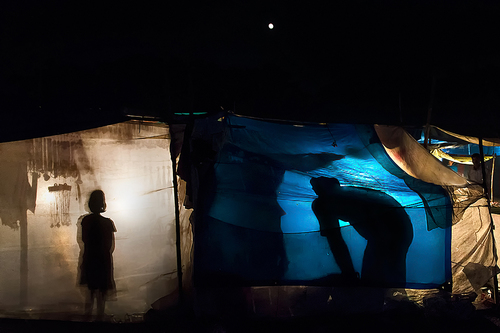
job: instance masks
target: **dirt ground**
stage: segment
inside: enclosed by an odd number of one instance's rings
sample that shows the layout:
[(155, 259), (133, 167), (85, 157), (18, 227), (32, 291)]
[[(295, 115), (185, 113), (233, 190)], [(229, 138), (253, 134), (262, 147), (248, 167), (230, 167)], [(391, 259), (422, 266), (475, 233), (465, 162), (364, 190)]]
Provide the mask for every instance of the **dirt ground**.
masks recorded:
[[(324, 289), (306, 288), (310, 301), (300, 303), (300, 298), (292, 298), (294, 302), (285, 302), (282, 297), (281, 306), (277, 306), (275, 298), (265, 299), (275, 307), (269, 308), (262, 306), (266, 311), (250, 311), (236, 303), (219, 291), (209, 295), (216, 301), (209, 303), (198, 301), (196, 306), (191, 303), (161, 311), (151, 308), (149, 312), (118, 318), (110, 314), (98, 322), (93, 318), (84, 317), (81, 311), (63, 313), (59, 311), (28, 312), (0, 311), (0, 333), (29, 332), (67, 332), (72, 333), (89, 332), (93, 333), (134, 332), (154, 333), (167, 332), (207, 332), (211, 333), (236, 332), (248, 333), (261, 332), (311, 333), (320, 332), (407, 332), (411, 333), (476, 332), (500, 332), (500, 307), (496, 307), (491, 298), (479, 297), (475, 294), (455, 296), (443, 291), (428, 292), (407, 290), (405, 295), (392, 291), (385, 294), (393, 297), (383, 297), (383, 307), (366, 307), (369, 297), (357, 297), (361, 295), (367, 295), (367, 290), (360, 294), (349, 292), (352, 298), (343, 300), (344, 308), (338, 306), (328, 307), (317, 306), (323, 298)], [(254, 295), (256, 304), (264, 299), (256, 290)], [(263, 288), (267, 296), (272, 295), (271, 288)], [(295, 294), (301, 289), (286, 287)], [(342, 308), (357, 312), (342, 312)]]
[(500, 332), (500, 310), (495, 309), (477, 310), (472, 311), (466, 310), (444, 311), (440, 313), (428, 313), (424, 311), (406, 309), (379, 314), (338, 316), (332, 314), (294, 318), (274, 319), (224, 318), (197, 318), (191, 313), (157, 313), (148, 315), (142, 323), (87, 322), (46, 320), (0, 318), (0, 332), (4, 333), (25, 332), (68, 332), (72, 333), (89, 332), (96, 333), (105, 332), (109, 333), (118, 332), (215, 332), (285, 332), (289, 333), (300, 332), (401, 332), (466, 332)]

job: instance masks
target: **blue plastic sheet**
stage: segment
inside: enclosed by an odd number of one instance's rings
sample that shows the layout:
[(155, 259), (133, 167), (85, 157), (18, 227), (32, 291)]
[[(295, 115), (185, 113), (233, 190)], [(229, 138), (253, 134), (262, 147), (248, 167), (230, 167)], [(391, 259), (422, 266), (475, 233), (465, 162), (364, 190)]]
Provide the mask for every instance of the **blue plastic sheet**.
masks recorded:
[[(231, 116), (227, 120), (225, 140), (211, 172), (203, 201), (206, 208), (195, 229), (195, 281), (200, 284), (220, 284), (251, 285), (284, 284), (322, 285), (365, 284), (393, 287), (402, 286), (420, 288), (435, 287), (450, 280), (450, 237), (451, 205), (447, 192), (440, 186), (423, 182), (406, 174), (390, 160), (379, 141), (372, 126), (346, 124), (298, 125), (263, 121)], [(340, 186), (337, 196), (326, 198), (333, 204), (328, 217), (336, 214), (339, 223), (332, 227), (322, 227), (311, 205), (319, 197), (311, 185), (311, 178), (336, 178)], [(355, 275), (346, 274), (346, 268), (333, 240), (340, 239), (348, 248), (347, 265), (354, 267)], [(391, 252), (399, 252), (405, 257), (392, 258)], [(399, 267), (395, 269), (389, 266), (396, 261)]]

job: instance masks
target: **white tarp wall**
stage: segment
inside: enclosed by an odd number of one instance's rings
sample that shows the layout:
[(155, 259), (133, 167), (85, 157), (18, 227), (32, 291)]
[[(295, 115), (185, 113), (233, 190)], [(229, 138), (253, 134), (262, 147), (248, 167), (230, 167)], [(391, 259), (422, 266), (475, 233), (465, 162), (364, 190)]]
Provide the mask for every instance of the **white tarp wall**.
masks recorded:
[(493, 287), (491, 279), (495, 273), (497, 264), (492, 234), (492, 219), (486, 198), (481, 198), (469, 205), (468, 205), (460, 219), (453, 225), (452, 234), (452, 258), (453, 292), (456, 294), (468, 293), (473, 291), (481, 296), (481, 288), (489, 284), (489, 287)]
[(114, 255), (114, 275), (117, 289), (116, 300), (106, 302), (106, 312), (120, 319), (129, 314), (142, 313), (151, 308), (151, 304), (166, 296), (176, 293), (177, 285), (174, 205), (172, 179), (172, 166), (169, 148), (168, 127), (163, 124), (147, 124), (135, 122), (127, 122), (74, 133), (14, 142), (0, 143), (0, 252), (0, 314), (31, 313), (50, 313), (64, 315), (68, 313), (83, 313), (84, 296), (78, 282), (80, 247), (78, 240), (79, 219), (88, 212), (87, 202), (91, 192), (97, 189), (104, 191), (108, 209), (103, 215), (112, 219), (117, 229)]

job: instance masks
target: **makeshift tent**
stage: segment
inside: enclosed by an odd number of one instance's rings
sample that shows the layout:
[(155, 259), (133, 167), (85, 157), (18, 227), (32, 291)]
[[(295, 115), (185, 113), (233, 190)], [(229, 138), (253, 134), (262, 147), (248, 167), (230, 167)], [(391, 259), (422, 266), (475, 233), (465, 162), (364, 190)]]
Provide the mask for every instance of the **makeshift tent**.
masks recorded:
[[(311, 124), (252, 119), (229, 114), (198, 118), (186, 127), (153, 122), (134, 121), (60, 135), (1, 143), (0, 226), (0, 258), (4, 272), (0, 277), (0, 310), (3, 316), (23, 317), (82, 318), (84, 297), (78, 282), (80, 251), (78, 221), (86, 213), (86, 199), (95, 188), (105, 191), (108, 207), (106, 215), (114, 220), (117, 230), (114, 257), (114, 274), (117, 288), (116, 299), (107, 303), (107, 311), (122, 321), (136, 313), (141, 315), (149, 309), (164, 309), (179, 302), (180, 273), (185, 291), (194, 287), (195, 308), (201, 313), (222, 310), (268, 315), (277, 315), (276, 307), (286, 303), (286, 316), (323, 309), (346, 312), (348, 299), (357, 299), (355, 306), (358, 311), (370, 311), (385, 304), (379, 290), (396, 287), (403, 291), (436, 289), (451, 282), (454, 294), (478, 291), (494, 274), (496, 266), (488, 205), (480, 186), (472, 185), (433, 156), (402, 128), (389, 126), (342, 124)], [(179, 205), (176, 210), (175, 188)], [(177, 170), (180, 177), (173, 182)], [(172, 160), (179, 162), (173, 169)]]
[[(248, 300), (248, 288), (259, 286), (291, 285), (300, 286), (437, 288), (452, 284), (453, 292), (464, 293), (476, 291), (493, 276), (496, 264), (491, 237), (491, 217), (480, 186), (472, 185), (433, 156), (405, 131), (399, 127), (343, 124), (306, 124), (252, 119), (229, 114), (197, 121), (191, 136), (190, 156), (182, 155), (194, 169), (180, 173), (193, 188), (187, 191), (195, 206), (194, 245), (194, 286), (199, 290), (217, 290), (215, 294), (204, 294), (206, 309), (214, 305), (210, 298), (220, 297), (222, 288), (231, 286), (247, 291), (237, 297)], [(327, 182), (325, 186), (332, 188), (338, 186), (338, 190), (325, 196), (314, 189), (314, 178)], [(313, 207), (321, 199), (329, 207), (318, 213)]]
[[(82, 318), (85, 290), (79, 284), (79, 267), (82, 253), (81, 220), (88, 212), (87, 202), (92, 191), (99, 189), (105, 193), (107, 209), (103, 215), (112, 219), (117, 229), (113, 257), (116, 294), (106, 304), (106, 312), (114, 315), (115, 320), (125, 320), (136, 313), (142, 314), (152, 308), (176, 303), (178, 294), (177, 259), (181, 254), (176, 250), (176, 225), (169, 127), (163, 123), (130, 121), (122, 123), (70, 133), (19, 141), (0, 143), (0, 262), (3, 270), (0, 276), (0, 313), (5, 316), (61, 319)], [(188, 219), (181, 219), (184, 243), (182, 267), (189, 272), (191, 239)]]

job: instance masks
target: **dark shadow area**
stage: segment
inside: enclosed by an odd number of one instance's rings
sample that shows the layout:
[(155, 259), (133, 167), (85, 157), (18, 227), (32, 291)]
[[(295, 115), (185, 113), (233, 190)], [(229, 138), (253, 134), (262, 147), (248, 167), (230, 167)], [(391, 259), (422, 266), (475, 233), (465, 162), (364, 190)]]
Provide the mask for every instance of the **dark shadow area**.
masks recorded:
[[(196, 286), (219, 285), (223, 281), (230, 284), (245, 285), (249, 282), (265, 281), (273, 284), (280, 283), (287, 269), (288, 261), (283, 242), (283, 235), (281, 231), (281, 217), (285, 213), (278, 204), (276, 191), (283, 179), (284, 169), (267, 157), (243, 150), (233, 145), (228, 144), (223, 147), (216, 162), (203, 170), (205, 163), (198, 162), (198, 172), (205, 175), (204, 179), (200, 178), (200, 189), (198, 193), (198, 204), (203, 210), (198, 212), (195, 224), (195, 251), (194, 280)], [(197, 155), (191, 157), (197, 160), (203, 157), (203, 151), (196, 151)]]
[(287, 332), (291, 333), (314, 332), (386, 332), (401, 331), (413, 333), (427, 332), (431, 333), (454, 332), (481, 332), (486, 333), (499, 331), (498, 323), (499, 317), (497, 311), (475, 311), (460, 301), (447, 300), (439, 303), (441, 307), (440, 312), (425, 308), (410, 307), (373, 314), (364, 314), (341, 315), (333, 313), (321, 313), (314, 315), (298, 317), (271, 317), (259, 318), (223, 316), (199, 317), (190, 310), (173, 312), (169, 314), (151, 313), (146, 316), (144, 322), (136, 323), (132, 322), (112, 323), (92, 322), (94, 323), (48, 320), (0, 319), (0, 331), (5, 332), (33, 332), (37, 331), (50, 332), (104, 332), (108, 333), (115, 332), (207, 332)]
[(337, 179), (333, 178), (320, 177), (311, 179), (311, 184), (318, 197), (312, 204), (312, 208), (319, 221), (322, 235), (327, 237), (334, 258), (341, 270), (345, 280), (357, 283), (358, 276), (354, 269), (349, 251), (340, 231), (339, 219), (350, 223), (359, 234), (368, 241), (364, 254), (360, 283), (364, 285), (382, 287), (404, 287), (406, 283), (406, 255), (413, 238), (413, 231), (411, 222), (403, 207), (390, 196), (380, 191), (370, 189), (349, 187), (341, 187)]

